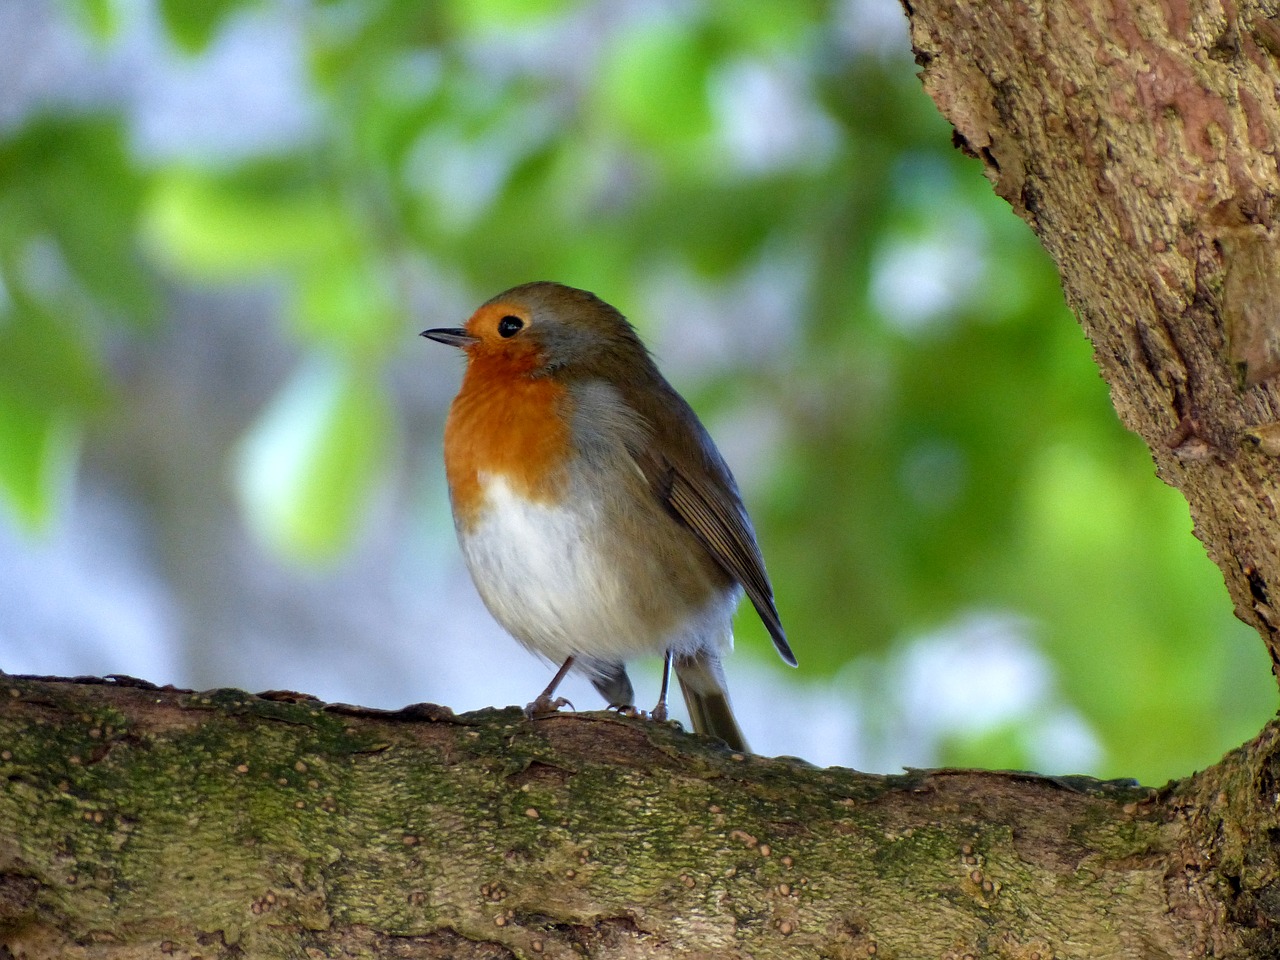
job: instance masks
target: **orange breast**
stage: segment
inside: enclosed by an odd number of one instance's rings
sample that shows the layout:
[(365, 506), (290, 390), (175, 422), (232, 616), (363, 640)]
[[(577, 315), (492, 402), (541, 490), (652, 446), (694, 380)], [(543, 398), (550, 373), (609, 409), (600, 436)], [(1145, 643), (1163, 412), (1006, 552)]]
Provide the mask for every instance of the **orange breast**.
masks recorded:
[(500, 357), (476, 356), (470, 361), (461, 388), (452, 405), (446, 425), (444, 439), (445, 467), (455, 513), (465, 527), (474, 522), (483, 503), (482, 475), (500, 475), (514, 492), (537, 502), (556, 503), (562, 496), (567, 484), (570, 449), (569, 399), (564, 387), (548, 377), (533, 378)]

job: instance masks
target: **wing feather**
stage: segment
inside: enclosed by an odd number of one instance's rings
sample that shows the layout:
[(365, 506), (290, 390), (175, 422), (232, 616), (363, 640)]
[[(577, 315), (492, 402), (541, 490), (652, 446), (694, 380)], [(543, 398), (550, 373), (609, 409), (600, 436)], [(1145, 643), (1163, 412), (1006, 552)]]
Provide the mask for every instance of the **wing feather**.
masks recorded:
[(632, 378), (617, 384), (619, 398), (639, 425), (623, 442), (655, 498), (702, 543), (716, 563), (743, 588), (769, 632), (781, 657), (794, 667), (797, 663), (780, 620), (762, 556), (731, 473), (699, 419), (684, 399), (670, 386), (645, 354), (641, 364), (628, 357)]
[(758, 546), (742, 508), (722, 494), (671, 466), (663, 497), (669, 507), (694, 533), (725, 571), (742, 586), (770, 634), (782, 658), (791, 665), (796, 665), (796, 659), (789, 645), (776, 608), (771, 587)]

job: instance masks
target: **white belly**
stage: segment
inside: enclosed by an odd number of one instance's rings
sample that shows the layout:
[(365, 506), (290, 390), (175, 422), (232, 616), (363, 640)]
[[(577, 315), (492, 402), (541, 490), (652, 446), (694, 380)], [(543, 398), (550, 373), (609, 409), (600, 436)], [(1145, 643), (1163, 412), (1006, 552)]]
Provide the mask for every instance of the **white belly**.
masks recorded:
[(636, 599), (636, 584), (629, 583), (622, 564), (606, 555), (601, 548), (610, 543), (610, 533), (600, 505), (577, 498), (572, 508), (533, 503), (515, 495), (500, 476), (484, 479), (486, 503), (478, 520), (467, 530), (459, 530), (459, 540), (474, 581), (492, 615), (526, 647), (557, 663), (572, 655), (616, 662), (672, 648), (678, 653), (691, 653), (706, 647), (720, 648), (731, 644), (730, 621), (740, 592), (727, 591), (699, 609), (669, 610), (666, 620), (655, 624)]

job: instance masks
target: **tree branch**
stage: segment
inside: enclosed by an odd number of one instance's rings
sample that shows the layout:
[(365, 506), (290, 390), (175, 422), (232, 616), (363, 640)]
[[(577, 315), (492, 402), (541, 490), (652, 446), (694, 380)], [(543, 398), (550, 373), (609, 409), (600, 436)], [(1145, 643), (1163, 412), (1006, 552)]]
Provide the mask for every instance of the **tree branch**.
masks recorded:
[(1211, 950), (1220, 956), (1258, 942), (1260, 892), (1272, 889), (1271, 815), (1259, 819), (1258, 790), (1275, 790), (1276, 729), (1196, 779), (1158, 791), (1125, 783), (958, 770), (880, 777), (728, 752), (716, 742), (608, 713), (561, 715), (531, 723), (515, 708), (458, 715), (428, 705), (393, 714), (227, 690), (207, 692), (9, 677), (0, 688), (0, 945), (15, 957), (324, 957), (354, 955), (434, 957), (963, 957), (1185, 957)]

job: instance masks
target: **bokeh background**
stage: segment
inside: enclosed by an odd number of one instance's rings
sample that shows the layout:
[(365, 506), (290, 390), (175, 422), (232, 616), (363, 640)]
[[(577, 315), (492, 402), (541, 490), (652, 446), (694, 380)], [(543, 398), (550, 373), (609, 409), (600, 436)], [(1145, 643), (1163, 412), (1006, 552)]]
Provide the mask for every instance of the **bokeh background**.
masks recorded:
[[(1185, 501), (1157, 480), (1144, 445), (1120, 427), (1050, 262), (951, 137), (916, 80), (903, 13), (893, 0), (433, 0), (0, 0), (0, 669), (37, 674), (125, 673), (183, 686), (293, 689), (383, 708), (430, 699), (461, 710), (529, 701), (551, 671), (504, 635), (478, 603), (453, 540), (439, 451), (443, 419), (462, 372), (458, 354), (415, 336), (425, 326), (458, 324), (490, 294), (527, 279), (555, 279), (593, 290), (631, 315), (671, 380), (698, 408), (744, 487), (801, 668), (784, 668), (747, 606), (729, 678), (755, 749), (878, 771), (948, 763), (1136, 777), (1155, 784), (1206, 765), (1258, 730), (1276, 704), (1262, 643), (1234, 619), (1221, 578), (1193, 537)], [(658, 662), (633, 668), (642, 705), (657, 694)], [(583, 709), (600, 703), (581, 682), (567, 693)]]

